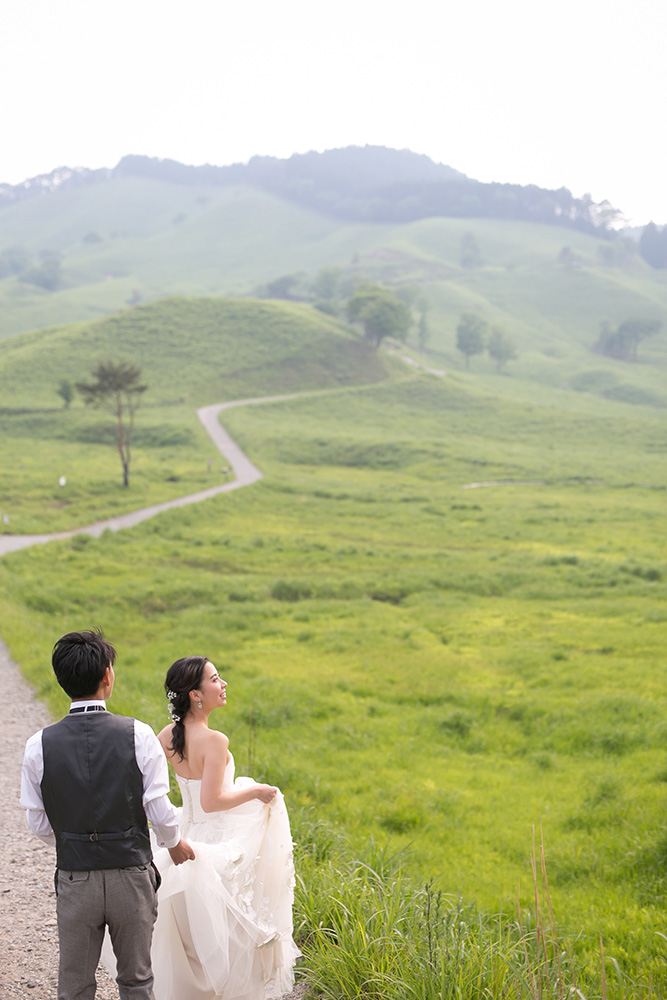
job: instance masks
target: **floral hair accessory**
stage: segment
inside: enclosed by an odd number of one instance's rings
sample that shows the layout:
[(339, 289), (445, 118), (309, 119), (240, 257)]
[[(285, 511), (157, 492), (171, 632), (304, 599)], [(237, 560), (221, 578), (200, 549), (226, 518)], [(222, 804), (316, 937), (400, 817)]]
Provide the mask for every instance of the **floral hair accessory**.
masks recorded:
[(177, 723), (181, 721), (181, 715), (174, 711), (174, 707), (173, 702), (178, 696), (177, 692), (170, 690), (166, 693), (169, 701), (168, 710), (169, 716), (173, 722)]

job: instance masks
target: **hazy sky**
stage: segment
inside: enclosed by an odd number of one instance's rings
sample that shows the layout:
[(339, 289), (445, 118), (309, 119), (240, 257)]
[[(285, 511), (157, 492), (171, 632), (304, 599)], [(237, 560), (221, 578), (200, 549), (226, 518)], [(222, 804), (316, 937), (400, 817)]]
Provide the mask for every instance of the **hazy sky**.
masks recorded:
[(477, 179), (568, 188), (577, 196), (589, 191), (597, 201), (608, 199), (634, 223), (667, 222), (664, 52), (667, 33), (666, 0), (439, 0), (393, 3), (389, 0), (136, 0), (4, 0), (0, 22), (0, 182), (14, 183), (62, 165), (113, 166), (128, 152), (174, 158), (186, 164), (243, 162), (256, 153), (281, 156), (348, 145), (376, 144), (422, 152)]

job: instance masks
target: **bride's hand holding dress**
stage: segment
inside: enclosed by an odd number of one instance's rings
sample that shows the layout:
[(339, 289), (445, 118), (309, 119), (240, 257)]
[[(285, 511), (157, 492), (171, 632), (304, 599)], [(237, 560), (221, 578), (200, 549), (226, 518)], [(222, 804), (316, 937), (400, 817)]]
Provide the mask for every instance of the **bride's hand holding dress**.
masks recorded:
[(158, 736), (173, 767), (182, 796), (181, 835), (194, 847), (195, 861), (176, 867), (164, 849), (155, 852), (155, 860), (162, 876), (153, 944), (153, 963), (155, 1000), (266, 1000), (289, 993), (294, 982), (293, 968), (299, 952), (292, 938), (292, 912), (294, 881), (291, 832), (283, 796), (276, 787), (236, 776), (227, 736), (207, 727), (210, 712), (226, 703), (226, 685), (211, 662), (202, 656), (176, 661), (166, 676), (172, 721)]

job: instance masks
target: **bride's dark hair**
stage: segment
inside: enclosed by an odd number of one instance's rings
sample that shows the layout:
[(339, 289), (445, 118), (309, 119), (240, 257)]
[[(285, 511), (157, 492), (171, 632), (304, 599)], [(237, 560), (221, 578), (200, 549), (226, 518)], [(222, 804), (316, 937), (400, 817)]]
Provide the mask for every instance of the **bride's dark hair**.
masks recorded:
[(200, 685), (204, 668), (209, 659), (204, 656), (192, 656), (179, 659), (173, 663), (167, 672), (165, 683), (165, 689), (169, 703), (169, 711), (174, 724), (172, 732), (172, 741), (169, 749), (176, 753), (182, 761), (184, 757), (185, 737), (184, 719), (191, 707), (189, 695), (190, 691), (198, 689)]

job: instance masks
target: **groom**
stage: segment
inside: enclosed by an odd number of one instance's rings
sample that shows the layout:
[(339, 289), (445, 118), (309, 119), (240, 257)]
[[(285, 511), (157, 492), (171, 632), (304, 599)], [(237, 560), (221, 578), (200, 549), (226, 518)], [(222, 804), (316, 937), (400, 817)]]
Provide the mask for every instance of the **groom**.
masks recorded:
[(176, 811), (167, 795), (169, 786), (166, 759), (152, 728), (142, 722), (106, 712), (106, 701), (113, 691), (116, 651), (99, 631), (70, 632), (55, 643), (52, 664), (57, 680), (72, 700), (68, 716), (35, 734), (27, 741), (22, 770), (21, 799), (31, 831), (56, 850), (57, 918), (60, 950), (58, 1000), (93, 1000), (96, 989), (96, 973), (106, 925), (117, 960), (117, 983), (121, 1000), (154, 1000), (150, 952), (159, 876), (153, 864), (147, 820), (151, 823), (159, 845), (167, 848), (175, 865), (195, 857), (190, 845), (181, 839)]

